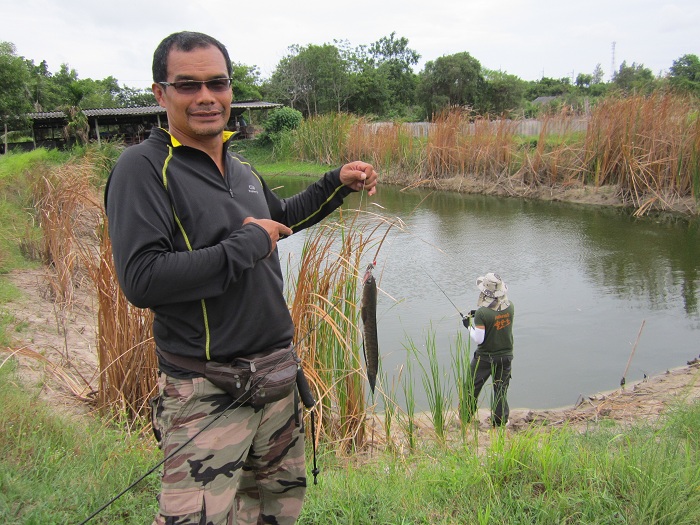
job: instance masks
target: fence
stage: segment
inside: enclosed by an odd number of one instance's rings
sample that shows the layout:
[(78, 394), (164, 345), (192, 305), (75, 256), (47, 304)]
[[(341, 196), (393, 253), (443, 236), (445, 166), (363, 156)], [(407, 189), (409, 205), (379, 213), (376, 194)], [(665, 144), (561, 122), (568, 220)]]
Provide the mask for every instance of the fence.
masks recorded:
[[(518, 135), (531, 136), (539, 136), (544, 126), (547, 135), (561, 135), (566, 133), (587, 131), (588, 119), (584, 117), (578, 118), (572, 118), (558, 119), (554, 118), (546, 120), (528, 119), (516, 121), (508, 120), (506, 123), (508, 127), (513, 126), (514, 133)], [(429, 135), (434, 124), (427, 122), (420, 122), (416, 123), (405, 123), (401, 125), (411, 130), (413, 136), (420, 137), (425, 137)], [(395, 125), (390, 122), (369, 123), (368, 128), (375, 133), (381, 128)], [(488, 121), (488, 125), (494, 129), (498, 129), (503, 126), (504, 122), (500, 120)], [(475, 133), (475, 125), (473, 122), (469, 124), (469, 133)]]

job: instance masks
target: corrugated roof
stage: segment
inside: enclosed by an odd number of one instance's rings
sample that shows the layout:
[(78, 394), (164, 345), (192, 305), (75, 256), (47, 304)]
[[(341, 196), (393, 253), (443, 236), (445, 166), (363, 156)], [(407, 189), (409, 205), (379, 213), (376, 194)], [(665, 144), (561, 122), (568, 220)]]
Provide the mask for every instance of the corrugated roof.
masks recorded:
[[(83, 114), (88, 117), (131, 115), (142, 115), (165, 114), (165, 109), (160, 106), (154, 106), (111, 108), (84, 109)], [(282, 104), (260, 101), (236, 101), (231, 104), (231, 109), (241, 109), (245, 110), (254, 109), (271, 109), (282, 106)], [(55, 111), (53, 112), (38, 112), (26, 114), (31, 120), (44, 120), (65, 118), (65, 113), (61, 111)]]

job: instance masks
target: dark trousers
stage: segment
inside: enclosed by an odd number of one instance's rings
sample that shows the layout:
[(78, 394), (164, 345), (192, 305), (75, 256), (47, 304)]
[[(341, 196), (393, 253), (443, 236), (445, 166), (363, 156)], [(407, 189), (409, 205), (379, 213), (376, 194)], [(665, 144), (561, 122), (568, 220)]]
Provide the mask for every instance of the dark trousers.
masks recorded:
[(507, 392), (511, 376), (511, 367), (512, 357), (500, 357), (480, 356), (474, 355), (470, 365), (473, 388), (469, 401), (472, 414), (477, 411), (478, 398), (482, 388), (488, 379), (492, 376), (493, 390), (493, 396), (491, 400), (491, 422), (494, 427), (505, 425), (508, 421), (509, 407), (507, 400)]

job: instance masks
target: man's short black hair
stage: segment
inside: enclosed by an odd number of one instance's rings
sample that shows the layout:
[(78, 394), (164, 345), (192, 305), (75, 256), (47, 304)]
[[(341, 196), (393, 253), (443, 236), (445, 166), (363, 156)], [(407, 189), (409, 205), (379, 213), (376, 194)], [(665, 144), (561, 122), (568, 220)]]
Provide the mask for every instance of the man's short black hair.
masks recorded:
[(152, 68), (153, 82), (163, 82), (167, 81), (167, 63), (169, 52), (174, 48), (181, 51), (188, 52), (198, 48), (204, 48), (213, 46), (219, 49), (223, 55), (227, 66), (228, 76), (232, 77), (232, 64), (226, 47), (220, 42), (211, 36), (197, 32), (182, 31), (174, 33), (163, 39), (154, 52)]

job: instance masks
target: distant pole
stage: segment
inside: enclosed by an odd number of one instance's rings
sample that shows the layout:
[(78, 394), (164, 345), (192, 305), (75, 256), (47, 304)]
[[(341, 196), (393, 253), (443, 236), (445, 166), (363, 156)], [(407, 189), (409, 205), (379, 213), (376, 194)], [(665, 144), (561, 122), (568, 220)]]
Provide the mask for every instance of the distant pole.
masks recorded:
[(616, 65), (615, 64), (615, 51), (616, 43), (614, 40), (611, 47), (612, 48), (611, 69), (611, 77), (610, 75), (611, 82), (614, 78)]

